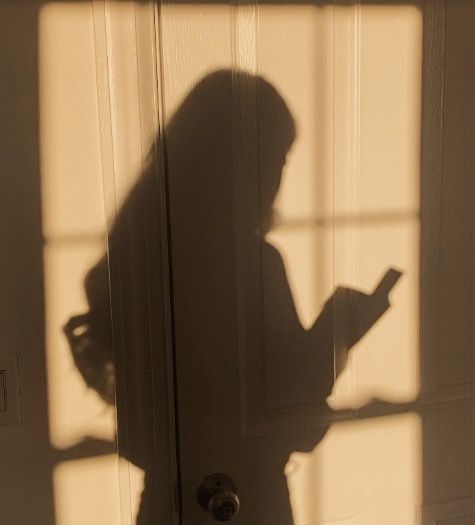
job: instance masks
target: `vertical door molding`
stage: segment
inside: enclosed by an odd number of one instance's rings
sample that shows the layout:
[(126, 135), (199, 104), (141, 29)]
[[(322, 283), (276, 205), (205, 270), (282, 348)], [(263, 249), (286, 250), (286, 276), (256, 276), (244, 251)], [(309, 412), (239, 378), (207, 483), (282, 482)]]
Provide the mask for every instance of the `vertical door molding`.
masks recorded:
[[(156, 521), (162, 523), (179, 523), (176, 497), (177, 469), (170, 298), (166, 196), (163, 154), (163, 137), (162, 66), (159, 7), (157, 2), (117, 4), (108, 0), (93, 0), (96, 54), (97, 90), (100, 121), (104, 206), (111, 244), (111, 235), (123, 236), (122, 241), (133, 240), (128, 250), (114, 251), (109, 245), (108, 260), (115, 361), (138, 364), (127, 370), (116, 370), (116, 380), (127, 386), (123, 403), (129, 407), (134, 395), (152, 397), (146, 400), (152, 411), (139, 417), (152, 417), (151, 430), (146, 456), (149, 468), (156, 480)], [(128, 315), (123, 279), (130, 272), (145, 272), (143, 294), (145, 319), (122, 325)], [(128, 524), (131, 518), (130, 495), (133, 490), (127, 466), (120, 463), (119, 476), (123, 524)], [(124, 425), (119, 428), (119, 452), (127, 456), (127, 450), (120, 450), (122, 441), (126, 448), (137, 446), (128, 440), (137, 416), (128, 407)], [(129, 230), (122, 216), (124, 208), (131, 207), (130, 201), (141, 208), (132, 213), (143, 214), (143, 219)], [(139, 342), (140, 355), (130, 357), (130, 341)], [(140, 390), (144, 365), (149, 376), (147, 389)], [(140, 236), (143, 243), (139, 252), (133, 252), (135, 236)], [(114, 228), (122, 230), (114, 234)], [(147, 333), (142, 333), (145, 325)]]
[(424, 14), (423, 48), (422, 103), (422, 120), (421, 124), (422, 136), (421, 161), (421, 226), (420, 313), (421, 380), (423, 393), (430, 395), (434, 393), (437, 372), (434, 368), (433, 354), (430, 350), (438, 347), (440, 323), (440, 246), (443, 164), (443, 130), (445, 45), (445, 0), (424, 1), (422, 5)]

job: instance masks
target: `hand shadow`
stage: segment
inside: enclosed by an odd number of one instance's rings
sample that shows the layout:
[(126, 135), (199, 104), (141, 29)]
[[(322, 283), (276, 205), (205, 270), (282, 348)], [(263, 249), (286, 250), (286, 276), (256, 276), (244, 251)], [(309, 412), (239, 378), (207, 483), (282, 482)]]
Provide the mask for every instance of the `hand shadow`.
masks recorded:
[[(225, 298), (234, 294), (228, 282), (223, 284), (223, 275), (233, 278), (235, 253), (234, 210), (240, 209), (233, 193), (235, 178), (243, 175), (232, 168), (236, 149), (236, 125), (247, 126), (245, 120), (239, 120), (242, 108), (242, 92), (236, 97), (236, 86), (253, 86), (255, 97), (255, 121), (258, 125), (260, 224), (251, 226), (244, 234), (258, 246), (262, 274), (264, 351), (272, 373), (266, 388), (273, 394), (276, 404), (302, 400), (310, 392), (313, 403), (324, 405), (338, 375), (345, 367), (347, 354), (335, 362), (335, 337), (347, 351), (360, 340), (389, 308), (388, 294), (401, 274), (392, 268), (388, 270), (371, 295), (348, 288), (338, 288), (327, 302), (310, 330), (304, 330), (299, 323), (280, 254), (264, 240), (266, 226), (272, 222), (272, 208), (280, 183), (286, 156), (295, 138), (294, 121), (284, 101), (274, 88), (262, 78), (230, 71), (218, 71), (200, 81), (178, 109), (165, 130), (169, 185), (173, 194), (180, 196), (180, 207), (171, 198), (170, 215), (173, 255), (178, 262), (175, 271), (175, 304), (189, 312), (189, 323), (196, 336), (195, 352), (199, 355), (199, 341), (209, 337), (206, 331), (219, 317)], [(124, 203), (109, 234), (108, 252), (88, 273), (84, 284), (90, 311), (71, 318), (64, 328), (75, 363), (86, 384), (97, 391), (104, 401), (117, 406), (119, 451), (145, 471), (145, 483), (137, 524), (148, 525), (157, 522), (157, 493), (159, 482), (154, 467), (156, 459), (154, 411), (153, 354), (161, 350), (151, 345), (150, 334), (159, 329), (156, 320), (162, 318), (160, 293), (156, 291), (161, 277), (158, 270), (163, 231), (160, 227), (161, 203), (154, 167), (151, 163)], [(258, 471), (246, 489), (249, 517), (241, 522), (264, 525), (272, 515), (275, 525), (289, 525), (293, 522), (283, 470), (291, 452), (313, 449), (325, 435), (326, 427), (315, 431), (276, 437), (242, 449), (242, 463)], [(213, 308), (201, 308), (202, 296), (215, 298)], [(252, 130), (241, 129), (241, 136), (252, 136)], [(337, 311), (339, 322), (334, 324)]]

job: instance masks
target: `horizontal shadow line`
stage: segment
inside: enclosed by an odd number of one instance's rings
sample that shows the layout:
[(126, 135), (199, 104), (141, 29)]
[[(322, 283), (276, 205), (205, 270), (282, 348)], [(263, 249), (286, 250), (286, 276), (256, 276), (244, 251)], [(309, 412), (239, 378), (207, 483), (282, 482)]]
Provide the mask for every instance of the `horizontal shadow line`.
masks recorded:
[(419, 213), (415, 211), (405, 211), (401, 212), (373, 213), (363, 214), (359, 214), (323, 217), (307, 218), (287, 219), (277, 218), (273, 225), (274, 228), (287, 229), (307, 228), (312, 227), (318, 228), (333, 227), (341, 227), (354, 225), (369, 226), (382, 226), (386, 224), (392, 224), (397, 223), (418, 221), (420, 217)]

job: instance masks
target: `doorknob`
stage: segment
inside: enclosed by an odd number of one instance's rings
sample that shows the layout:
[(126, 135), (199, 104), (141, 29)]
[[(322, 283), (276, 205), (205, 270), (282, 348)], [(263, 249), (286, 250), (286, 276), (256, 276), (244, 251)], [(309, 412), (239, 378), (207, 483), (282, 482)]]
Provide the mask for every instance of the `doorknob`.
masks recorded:
[(240, 505), (239, 499), (236, 492), (236, 486), (233, 480), (228, 475), (215, 473), (204, 478), (197, 491), (197, 498), (200, 505), (215, 521), (224, 522), (230, 520), (238, 514)]

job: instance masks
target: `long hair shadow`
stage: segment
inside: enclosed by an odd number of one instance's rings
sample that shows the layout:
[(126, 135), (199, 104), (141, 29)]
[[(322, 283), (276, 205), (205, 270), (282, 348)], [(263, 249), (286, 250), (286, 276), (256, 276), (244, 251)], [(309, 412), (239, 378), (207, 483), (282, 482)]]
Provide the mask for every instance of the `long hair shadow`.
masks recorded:
[[(388, 294), (401, 274), (390, 268), (371, 295), (341, 287), (329, 298), (312, 327), (305, 331), (298, 321), (281, 256), (264, 238), (272, 222), (272, 208), (280, 183), (286, 156), (295, 138), (295, 124), (287, 105), (272, 85), (262, 78), (230, 71), (218, 71), (202, 79), (193, 89), (171, 119), (165, 131), (168, 184), (171, 190), (170, 227), (174, 258), (175, 300), (189, 318), (198, 350), (213, 322), (208, 313), (226, 308), (226, 300), (233, 295), (232, 283), (222, 281), (228, 273), (219, 271), (235, 257), (235, 243), (236, 177), (249, 176), (236, 170), (236, 154), (236, 123), (246, 126), (243, 104), (253, 108), (258, 143), (253, 151), (258, 165), (259, 209), (256, 223), (250, 221), (244, 235), (254, 239), (259, 249), (265, 307), (263, 330), (266, 335), (266, 360), (271, 368), (272, 385), (266, 385), (274, 394), (276, 403), (310, 394), (312, 403), (324, 406), (337, 376), (345, 367), (345, 357), (335, 360), (335, 336), (346, 351), (353, 347), (389, 308)], [(119, 452), (145, 471), (145, 484), (137, 523), (148, 525), (156, 522), (158, 479), (153, 465), (156, 458), (154, 408), (155, 385), (151, 371), (155, 363), (157, 319), (163, 319), (159, 265), (164, 232), (160, 225), (163, 214), (155, 167), (151, 164), (125, 201), (109, 234), (108, 251), (88, 273), (84, 284), (89, 308), (86, 313), (72, 317), (64, 328), (77, 367), (87, 385), (95, 389), (107, 404), (117, 404)], [(259, 499), (252, 503), (250, 514), (260, 524), (273, 515), (273, 523), (288, 525), (293, 523), (286, 482), (283, 470), (290, 454), (295, 451), (307, 451), (318, 445), (329, 427), (325, 427), (316, 432), (280, 436), (261, 450), (256, 446), (243, 461), (253, 465), (254, 472), (262, 472), (249, 483)], [(235, 86), (253, 86), (254, 102), (243, 100), (243, 91), (236, 94)], [(337, 329), (334, 323), (335, 307), (344, 321)], [(204, 309), (199, 305), (204, 296), (214, 304)], [(179, 195), (180, 207), (176, 206), (173, 195)], [(241, 136), (246, 136), (246, 129), (240, 129)]]

